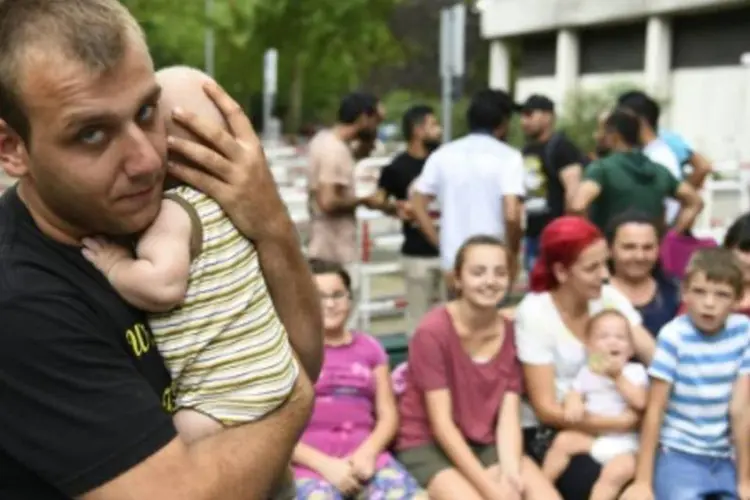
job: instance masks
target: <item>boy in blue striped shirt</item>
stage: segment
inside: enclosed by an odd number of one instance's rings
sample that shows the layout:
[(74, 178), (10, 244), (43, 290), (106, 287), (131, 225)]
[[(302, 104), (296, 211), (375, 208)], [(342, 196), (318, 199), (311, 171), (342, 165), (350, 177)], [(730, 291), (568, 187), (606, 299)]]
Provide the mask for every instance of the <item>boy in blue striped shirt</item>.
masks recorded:
[(663, 327), (658, 336), (656, 350), (649, 372), (652, 383), (641, 433), (640, 450), (635, 481), (622, 498), (629, 500), (704, 500), (709, 494), (724, 500), (735, 499), (750, 500), (750, 427), (747, 416), (750, 409), (750, 318), (731, 313), (743, 290), (743, 275), (729, 251), (722, 249), (706, 249), (696, 253), (690, 263), (683, 284), (683, 297), (688, 311)]

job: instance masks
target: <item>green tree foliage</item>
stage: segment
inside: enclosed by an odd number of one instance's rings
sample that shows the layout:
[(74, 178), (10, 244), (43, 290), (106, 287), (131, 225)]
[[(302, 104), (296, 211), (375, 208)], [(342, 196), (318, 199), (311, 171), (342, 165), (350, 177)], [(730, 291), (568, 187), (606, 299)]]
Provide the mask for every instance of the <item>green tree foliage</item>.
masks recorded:
[(597, 128), (600, 115), (614, 106), (617, 98), (621, 93), (631, 90), (638, 90), (640, 86), (627, 82), (616, 82), (608, 86), (597, 90), (579, 89), (571, 92), (565, 101), (565, 105), (559, 120), (559, 128), (565, 132), (568, 137), (584, 151), (589, 152), (595, 149), (594, 134)]
[(203, 0), (184, 2), (176, 0), (123, 0), (143, 25), (156, 62), (160, 65), (180, 63), (203, 67), (203, 43), (206, 26), (214, 28), (216, 49), (215, 53), (216, 77), (239, 101), (252, 108), (253, 101), (257, 106), (262, 88), (262, 63), (264, 50), (275, 47), (279, 52), (278, 111), (286, 110), (287, 128), (294, 129), (305, 119), (328, 119), (341, 94), (363, 85), (363, 80), (373, 66), (399, 60), (402, 51), (386, 24), (399, 0), (214, 0), (211, 15), (206, 17)]

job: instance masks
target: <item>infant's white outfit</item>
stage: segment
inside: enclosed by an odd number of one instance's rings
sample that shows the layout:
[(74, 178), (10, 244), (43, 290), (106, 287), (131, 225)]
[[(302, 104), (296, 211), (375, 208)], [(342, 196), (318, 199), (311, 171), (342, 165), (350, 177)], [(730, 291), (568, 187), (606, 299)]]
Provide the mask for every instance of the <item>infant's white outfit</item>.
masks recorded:
[[(618, 390), (614, 381), (609, 377), (595, 373), (586, 365), (581, 368), (572, 384), (572, 390), (583, 396), (587, 413), (608, 417), (615, 417), (620, 415), (628, 408), (628, 404)], [(592, 446), (591, 457), (602, 465), (619, 455), (629, 453), (635, 453), (638, 449), (638, 434), (634, 432), (603, 435), (596, 438)], [(623, 368), (623, 376), (636, 386), (648, 386), (648, 375), (644, 366), (639, 363), (627, 363)]]

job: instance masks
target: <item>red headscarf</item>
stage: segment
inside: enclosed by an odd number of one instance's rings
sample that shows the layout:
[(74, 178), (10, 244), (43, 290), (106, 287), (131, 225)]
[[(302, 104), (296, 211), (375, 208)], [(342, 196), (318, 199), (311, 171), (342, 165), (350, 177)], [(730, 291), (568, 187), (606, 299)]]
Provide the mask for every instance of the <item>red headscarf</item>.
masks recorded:
[(554, 220), (545, 227), (540, 237), (539, 254), (530, 276), (530, 289), (534, 292), (548, 291), (557, 287), (558, 283), (552, 271), (553, 265), (558, 263), (567, 268), (573, 264), (584, 250), (592, 244), (603, 238), (602, 234), (596, 226), (584, 218), (576, 216), (563, 216)]

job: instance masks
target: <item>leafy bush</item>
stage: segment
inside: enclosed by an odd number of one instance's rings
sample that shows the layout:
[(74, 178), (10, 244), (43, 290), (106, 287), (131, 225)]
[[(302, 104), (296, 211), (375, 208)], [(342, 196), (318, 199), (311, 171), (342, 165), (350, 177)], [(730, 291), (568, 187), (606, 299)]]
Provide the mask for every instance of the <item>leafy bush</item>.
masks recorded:
[(598, 120), (601, 113), (612, 108), (621, 93), (631, 90), (638, 90), (640, 86), (625, 82), (617, 82), (597, 90), (585, 89), (578, 89), (571, 92), (566, 99), (562, 112), (558, 118), (558, 126), (583, 152), (592, 152), (595, 148), (594, 134), (598, 125)]

